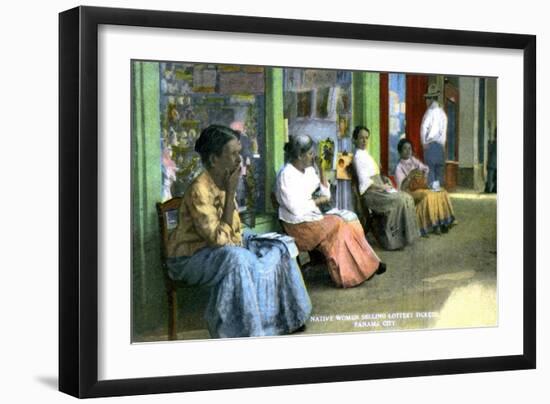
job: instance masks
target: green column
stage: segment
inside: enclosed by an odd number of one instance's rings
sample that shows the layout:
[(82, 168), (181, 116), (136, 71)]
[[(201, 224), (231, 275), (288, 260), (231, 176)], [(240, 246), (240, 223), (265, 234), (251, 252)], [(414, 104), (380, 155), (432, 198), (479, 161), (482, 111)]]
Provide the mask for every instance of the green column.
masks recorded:
[(265, 90), (265, 117), (266, 142), (265, 155), (265, 196), (266, 212), (272, 212), (271, 195), (276, 179), (276, 172), (281, 167), (284, 162), (284, 125), (283, 102), (283, 72), (282, 68), (271, 68), (267, 67), (265, 73), (265, 81), (266, 85)]
[(158, 222), (156, 215), (156, 203), (161, 199), (161, 170), (159, 88), (159, 64), (150, 62), (132, 62), (132, 84), (133, 88), (132, 109), (132, 190), (131, 194), (132, 206), (132, 226), (133, 250), (132, 273), (134, 334), (147, 329), (151, 329), (159, 325), (159, 312), (166, 312), (161, 309), (163, 302), (162, 275), (160, 267)]
[(358, 125), (366, 125), (367, 118), (366, 109), (367, 99), (367, 95), (365, 79), (365, 73), (361, 72), (352, 72), (352, 126), (354, 127)]
[(357, 72), (353, 72), (352, 79), (352, 96), (353, 104), (352, 117), (353, 127), (360, 125), (367, 126), (370, 130), (370, 135), (368, 148), (370, 153), (375, 160), (380, 164), (380, 86), (379, 73)]

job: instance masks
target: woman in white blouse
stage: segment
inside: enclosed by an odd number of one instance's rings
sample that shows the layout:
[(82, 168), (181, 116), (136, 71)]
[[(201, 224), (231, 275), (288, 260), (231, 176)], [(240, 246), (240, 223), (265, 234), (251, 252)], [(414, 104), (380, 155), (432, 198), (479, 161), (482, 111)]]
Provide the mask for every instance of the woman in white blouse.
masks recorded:
[(342, 288), (357, 286), (376, 273), (383, 273), (385, 268), (366, 240), (363, 229), (358, 220), (347, 222), (337, 215), (324, 215), (318, 207), (330, 201), (331, 195), (329, 185), (321, 169), (319, 177), (314, 166), (314, 143), (308, 135), (291, 136), (284, 148), (288, 161), (278, 175), (276, 196), (279, 206), (279, 217), (286, 232), (293, 237), (300, 250), (307, 251), (318, 249), (326, 258), (329, 272), (335, 284)]
[(420, 235), (416, 216), (414, 199), (408, 194), (394, 189), (389, 181), (384, 181), (381, 176), (379, 167), (367, 150), (368, 141), (370, 134), (369, 129), (363, 126), (357, 126), (352, 134), (356, 149), (353, 160), (353, 164), (358, 182), (359, 193), (363, 201), (370, 210), (383, 216), (381, 228), (377, 230), (377, 238), (384, 249), (391, 250), (400, 249), (416, 240)]

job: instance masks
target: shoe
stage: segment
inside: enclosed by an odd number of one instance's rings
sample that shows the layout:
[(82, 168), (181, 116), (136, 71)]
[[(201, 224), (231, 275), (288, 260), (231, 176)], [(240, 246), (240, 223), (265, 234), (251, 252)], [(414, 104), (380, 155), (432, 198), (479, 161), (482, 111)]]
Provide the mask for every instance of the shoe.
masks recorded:
[(434, 226), (433, 233), (437, 235), (441, 235), (441, 230), (439, 226), (436, 226), (435, 228)]
[(449, 230), (448, 226), (444, 225), (442, 226), (441, 227), (441, 232), (445, 234), (446, 232), (447, 234)]
[(306, 326), (304, 323), (302, 326), (291, 332), (291, 334), (293, 334), (305, 331), (306, 327)]
[(380, 261), (378, 268), (375, 273), (378, 275), (385, 273), (387, 268), (385, 263), (381, 262)]

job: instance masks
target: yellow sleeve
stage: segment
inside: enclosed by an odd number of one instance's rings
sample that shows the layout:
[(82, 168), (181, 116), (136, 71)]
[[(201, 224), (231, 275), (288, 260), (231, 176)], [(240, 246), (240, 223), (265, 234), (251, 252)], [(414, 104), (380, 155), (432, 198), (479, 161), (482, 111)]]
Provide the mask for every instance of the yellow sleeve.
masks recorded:
[(186, 202), (188, 206), (189, 211), (193, 225), (197, 233), (207, 242), (209, 246), (220, 246), (233, 244), (234, 233), (232, 227), (221, 220), (221, 214), (219, 210), (223, 211), (223, 206), (217, 208), (214, 204), (214, 196), (210, 191), (201, 187), (195, 187), (190, 191), (190, 196)]

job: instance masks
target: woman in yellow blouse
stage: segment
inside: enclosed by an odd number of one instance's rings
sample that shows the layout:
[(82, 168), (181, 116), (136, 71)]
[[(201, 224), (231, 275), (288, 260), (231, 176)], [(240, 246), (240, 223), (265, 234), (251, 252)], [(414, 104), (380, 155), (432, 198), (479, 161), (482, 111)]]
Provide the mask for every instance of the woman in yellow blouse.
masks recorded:
[(205, 315), (212, 338), (275, 335), (293, 332), (304, 325), (311, 311), (311, 303), (300, 272), (286, 245), (280, 241), (244, 236), (241, 231), (241, 225), (235, 201), (235, 196), (240, 170), (240, 151), (239, 132), (220, 125), (212, 125), (202, 131), (195, 145), (195, 150), (200, 154), (204, 169), (190, 185), (184, 195), (180, 209), (177, 227), (170, 236), (168, 244), (168, 260), (169, 274), (173, 279), (186, 281), (191, 284), (211, 286), (211, 294)]

